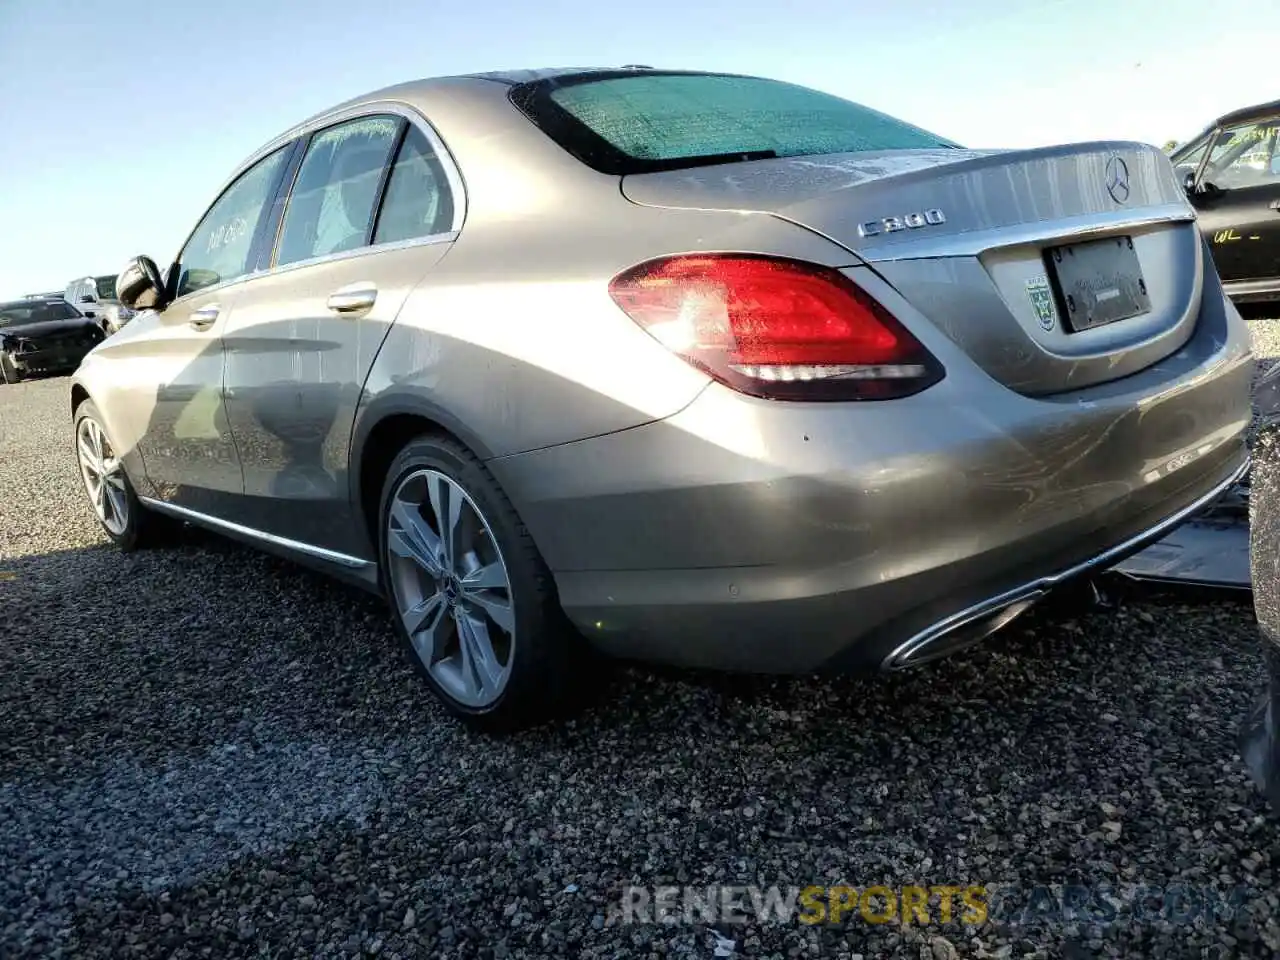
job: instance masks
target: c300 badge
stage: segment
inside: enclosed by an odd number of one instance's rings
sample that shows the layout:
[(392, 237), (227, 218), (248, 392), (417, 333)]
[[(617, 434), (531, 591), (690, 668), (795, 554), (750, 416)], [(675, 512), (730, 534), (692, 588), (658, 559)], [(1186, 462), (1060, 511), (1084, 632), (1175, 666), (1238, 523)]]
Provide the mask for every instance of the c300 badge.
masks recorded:
[(943, 224), (947, 221), (942, 209), (932, 208), (922, 211), (912, 212), (899, 216), (891, 216), (858, 224), (858, 231), (861, 238)]

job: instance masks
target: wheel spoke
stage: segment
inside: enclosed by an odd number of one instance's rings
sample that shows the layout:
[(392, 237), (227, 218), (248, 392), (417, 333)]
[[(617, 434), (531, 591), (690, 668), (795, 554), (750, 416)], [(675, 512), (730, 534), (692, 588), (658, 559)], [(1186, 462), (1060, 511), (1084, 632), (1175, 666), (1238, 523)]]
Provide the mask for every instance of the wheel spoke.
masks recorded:
[(442, 549), (439, 538), (413, 505), (396, 498), (391, 507), (391, 524), (388, 537), (389, 547), (394, 554), (414, 562), (434, 578), (440, 576), (443, 572), (440, 560)]
[(106, 484), (99, 478), (95, 481), (94, 496), (95, 502), (99, 516), (105, 521), (107, 507)]
[(514, 614), (509, 600), (490, 593), (465, 593), (465, 599), (469, 605), (483, 611), (500, 629), (509, 634), (514, 633)]
[(474, 692), (486, 696), (497, 689), (502, 677), (502, 667), (498, 663), (485, 624), (459, 610), (456, 620), (463, 663), (462, 670), (464, 682), (470, 687), (474, 686)]
[(96, 472), (100, 472), (101, 467), (96, 453), (93, 449), (86, 437), (82, 436), (78, 446), (82, 462), (86, 467)]
[(441, 475), (432, 473), (427, 477), (427, 483), (429, 498), (436, 520), (442, 546), (443, 562), (446, 569), (452, 571), (457, 570), (458, 550), (457, 536), (463, 503), (463, 498), (448, 480)]
[(114, 486), (104, 482), (102, 486), (106, 493), (106, 500), (110, 505), (115, 522), (122, 525), (126, 515), (125, 497), (122, 489), (118, 489)]
[(509, 586), (507, 576), (503, 565), (499, 562), (494, 562), (478, 568), (460, 579), (460, 583), (465, 595), (477, 590), (501, 589), (506, 590)]
[(447, 636), (448, 608), (444, 598), (441, 594), (435, 593), (403, 613), (405, 627), (415, 648), (425, 664), (429, 666), (445, 657)]

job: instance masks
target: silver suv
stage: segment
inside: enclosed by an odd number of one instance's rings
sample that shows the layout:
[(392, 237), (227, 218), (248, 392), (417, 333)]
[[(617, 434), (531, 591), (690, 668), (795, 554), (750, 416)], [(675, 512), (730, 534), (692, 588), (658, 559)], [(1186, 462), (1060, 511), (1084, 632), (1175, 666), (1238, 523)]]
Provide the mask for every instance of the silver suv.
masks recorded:
[(104, 332), (109, 335), (117, 331), (134, 316), (134, 311), (120, 303), (116, 295), (116, 274), (94, 277), (90, 276), (71, 281), (66, 288), (64, 299), (75, 306), (86, 316), (99, 322)]

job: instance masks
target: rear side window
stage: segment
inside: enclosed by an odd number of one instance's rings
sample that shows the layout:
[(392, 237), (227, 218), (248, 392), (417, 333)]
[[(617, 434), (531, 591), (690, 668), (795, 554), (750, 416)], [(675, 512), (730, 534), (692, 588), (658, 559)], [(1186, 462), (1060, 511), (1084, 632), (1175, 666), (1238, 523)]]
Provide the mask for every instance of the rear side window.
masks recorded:
[(956, 147), (952, 142), (870, 108), (807, 88), (774, 80), (726, 75), (645, 73), (544, 79), (516, 87), (511, 100), (550, 136), (584, 162), (602, 172), (617, 174), (638, 173), (735, 160), (879, 150)]
[(374, 236), (374, 243), (387, 243), (447, 233), (452, 229), (454, 216), (453, 198), (444, 170), (430, 142), (424, 133), (416, 127), (410, 126), (392, 168)]
[(373, 116), (346, 122), (317, 133), (311, 140), (295, 181), (284, 216), (276, 266), (355, 249), (367, 245), (382, 177), (400, 130), (400, 118), (387, 116)]

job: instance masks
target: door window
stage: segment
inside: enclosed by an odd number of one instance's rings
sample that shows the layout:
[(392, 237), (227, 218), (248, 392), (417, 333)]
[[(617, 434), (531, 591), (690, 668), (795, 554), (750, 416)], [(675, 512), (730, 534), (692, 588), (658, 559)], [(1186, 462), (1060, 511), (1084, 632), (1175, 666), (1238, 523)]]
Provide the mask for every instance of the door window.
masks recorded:
[(309, 144), (286, 208), (276, 262), (278, 266), (367, 246), (381, 179), (401, 127), (399, 117), (375, 116), (346, 122), (317, 133)]
[(426, 135), (416, 127), (410, 126), (396, 158), (388, 182), (374, 237), (374, 243), (394, 242), (450, 232), (453, 226), (454, 206), (451, 191), (442, 165)]
[(1203, 177), (1203, 181), (1221, 189), (1236, 189), (1263, 184), (1273, 184), (1280, 180), (1280, 169), (1274, 164), (1277, 136), (1280, 131), (1280, 118), (1225, 129), (1219, 133), (1210, 154)]
[(276, 190), (290, 148), (283, 147), (260, 161), (239, 177), (215, 202), (198, 225), (178, 258), (177, 267), (179, 272), (175, 296), (180, 297), (205, 287), (233, 280), (249, 272), (249, 257), (259, 223)]
[(1180, 177), (1188, 173), (1194, 173), (1198, 168), (1209, 146), (1212, 134), (1202, 137), (1192, 145), (1183, 147), (1176, 151), (1171, 158)]

